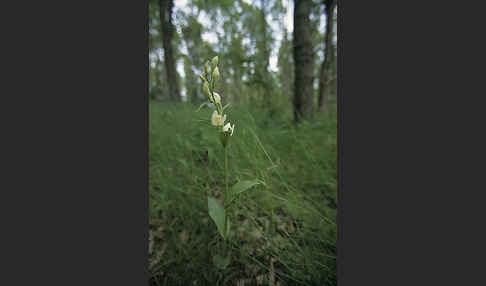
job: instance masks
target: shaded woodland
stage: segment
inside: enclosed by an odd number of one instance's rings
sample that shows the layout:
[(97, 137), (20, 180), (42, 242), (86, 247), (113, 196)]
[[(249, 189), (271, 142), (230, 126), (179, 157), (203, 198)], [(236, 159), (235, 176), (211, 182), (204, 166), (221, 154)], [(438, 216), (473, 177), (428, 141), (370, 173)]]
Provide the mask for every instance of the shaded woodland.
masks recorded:
[(328, 112), (329, 97), (336, 97), (336, 22), (337, 14), (336, 1), (324, 0), (319, 1), (307, 0), (291, 1), (263, 0), (245, 1), (191, 0), (183, 1), (163, 0), (151, 0), (149, 7), (149, 34), (150, 78), (149, 94), (152, 100), (192, 102), (197, 105), (207, 99), (202, 95), (200, 75), (203, 62), (217, 54), (220, 59), (223, 82), (219, 88), (225, 99), (233, 104), (260, 107), (271, 116), (278, 111), (291, 111), (296, 122), (302, 118), (311, 119), (316, 112)]
[[(269, 285), (273, 286), (298, 285), (337, 285), (336, 257), (337, 253), (337, 141), (336, 60), (337, 2), (325, 0), (179, 0), (149, 0), (149, 268), (150, 285)], [(203, 70), (207, 61), (211, 61), (212, 74)], [(219, 75), (216, 84), (211, 83), (217, 66)], [(249, 182), (245, 190), (233, 190)], [(218, 64), (212, 64), (216, 55)]]

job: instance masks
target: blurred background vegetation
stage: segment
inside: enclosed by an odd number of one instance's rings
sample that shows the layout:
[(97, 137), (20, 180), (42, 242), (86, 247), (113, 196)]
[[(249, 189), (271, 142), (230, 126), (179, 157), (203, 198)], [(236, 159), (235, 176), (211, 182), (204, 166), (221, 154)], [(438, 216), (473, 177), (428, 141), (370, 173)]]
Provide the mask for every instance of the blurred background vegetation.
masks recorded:
[[(150, 242), (149, 247), (149, 271), (151, 285), (336, 285), (337, 136), (336, 95), (336, 29), (337, 1), (319, 0), (149, 0), (149, 145)], [(197, 109), (206, 99), (202, 93), (200, 77), (204, 61), (219, 55), (220, 80), (216, 88), (224, 104), (231, 103), (230, 121), (237, 126), (229, 147), (230, 185), (239, 180), (257, 178), (265, 182), (247, 193), (235, 206), (239, 221), (233, 223), (231, 241), (234, 258), (225, 272), (215, 268), (210, 259), (221, 238), (207, 213), (206, 195), (221, 196), (223, 169), (220, 162), (222, 148), (212, 127), (199, 123), (198, 118), (210, 119), (210, 108)]]

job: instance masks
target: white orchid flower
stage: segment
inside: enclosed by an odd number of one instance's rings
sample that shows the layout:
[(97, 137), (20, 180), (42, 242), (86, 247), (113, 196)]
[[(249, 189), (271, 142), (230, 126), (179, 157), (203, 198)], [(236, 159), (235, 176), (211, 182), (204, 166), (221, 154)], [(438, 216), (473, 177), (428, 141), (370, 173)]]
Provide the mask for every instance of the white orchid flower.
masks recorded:
[(230, 132), (230, 136), (234, 135), (233, 134), (235, 124), (234, 126), (234, 123), (232, 127), (231, 124), (229, 122), (223, 127), (223, 131), (226, 132)]
[(226, 118), (226, 115), (223, 116), (219, 114), (215, 109), (212, 115), (211, 121), (212, 125), (217, 126), (221, 126), (223, 125)]
[(216, 104), (220, 104), (221, 102), (221, 98), (219, 94), (215, 92), (213, 92), (213, 97)]

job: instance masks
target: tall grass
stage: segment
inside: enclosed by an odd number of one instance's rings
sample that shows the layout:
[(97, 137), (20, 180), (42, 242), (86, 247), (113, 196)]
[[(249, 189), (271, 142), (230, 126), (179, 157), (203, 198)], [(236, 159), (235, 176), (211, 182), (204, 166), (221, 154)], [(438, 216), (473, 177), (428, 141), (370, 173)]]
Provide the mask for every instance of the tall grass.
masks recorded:
[(336, 223), (337, 153), (336, 105), (331, 105), (330, 114), (320, 116), (313, 121), (294, 126), (288, 113), (276, 113), (272, 118), (258, 110), (249, 110), (244, 107), (234, 107), (231, 112), (231, 120), (236, 126), (234, 136), (238, 136), (238, 140), (231, 140), (228, 149), (230, 186), (240, 180), (257, 178), (265, 183), (245, 193), (232, 206), (236, 220), (232, 221), (230, 241), (235, 256), (224, 273), (212, 265), (211, 258), (221, 238), (207, 213), (206, 194), (219, 198), (225, 191), (219, 182), (224, 180), (224, 164), (216, 158), (223, 150), (213, 128), (197, 120), (197, 118), (209, 119), (212, 111), (207, 108), (196, 111), (198, 107), (185, 103), (175, 104), (151, 102), (149, 114), (149, 143), (150, 250), (149, 269), (152, 285), (246, 285), (336, 285), (336, 251), (337, 229)]

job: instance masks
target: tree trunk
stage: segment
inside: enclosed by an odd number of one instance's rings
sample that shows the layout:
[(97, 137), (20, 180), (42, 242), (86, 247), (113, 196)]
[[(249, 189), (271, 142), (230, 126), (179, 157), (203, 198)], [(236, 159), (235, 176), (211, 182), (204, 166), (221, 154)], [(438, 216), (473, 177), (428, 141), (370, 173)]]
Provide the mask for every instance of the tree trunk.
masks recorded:
[(284, 26), (283, 39), (281, 49), (279, 52), (279, 59), (280, 79), (281, 85), (283, 89), (282, 92), (286, 98), (291, 99), (293, 95), (294, 82), (293, 78), (294, 74), (293, 63), (291, 60), (292, 55), (291, 44), (292, 44), (287, 35), (288, 33), (286, 28)]
[(294, 17), (294, 32), (293, 30), (294, 48), (295, 76), (294, 105), (294, 121), (297, 123), (304, 119), (311, 119), (313, 110), (313, 47), (312, 40), (311, 25), (309, 17), (313, 0), (295, 0)]
[(190, 66), (190, 62), (189, 61), (185, 62), (184, 61), (186, 80), (186, 90), (187, 98), (191, 100), (194, 104), (199, 104), (201, 100), (198, 96), (198, 89), (199, 85), (197, 83), (197, 79), (194, 75)]
[(329, 73), (331, 72), (331, 68), (330, 68), (333, 63), (334, 53), (334, 47), (332, 43), (334, 28), (333, 14), (336, 1), (327, 1), (325, 5), (326, 15), (326, 28), (325, 45), (324, 60), (321, 66), (320, 75), (319, 88), (318, 107), (320, 112), (327, 112), (328, 110), (329, 87), (330, 83), (329, 82), (330, 78)]
[(261, 24), (262, 40), (262, 49), (264, 60), (263, 65), (263, 69), (265, 76), (268, 71), (269, 61), (269, 57), (267, 43), (266, 21), (265, 4), (265, 0), (260, 0), (261, 6), (261, 18), (262, 26)]
[(169, 89), (169, 98), (175, 101), (181, 101), (181, 97), (178, 82), (178, 77), (176, 68), (174, 55), (172, 43), (174, 29), (171, 18), (172, 16), (173, 0), (159, 0), (160, 16), (162, 39), (163, 43), (165, 68), (167, 76), (167, 81)]
[(233, 102), (236, 104), (240, 104), (241, 95), (242, 91), (241, 78), (240, 74), (239, 69), (238, 67), (234, 67), (233, 80), (235, 87), (237, 87), (232, 90), (233, 96)]
[(270, 79), (268, 71), (269, 61), (268, 41), (267, 37), (266, 20), (265, 4), (265, 0), (260, 0), (261, 8), (260, 13), (261, 21), (261, 25), (260, 30), (262, 34), (262, 39), (260, 44), (261, 52), (263, 59), (262, 63), (260, 65), (260, 71), (262, 78), (261, 77), (263, 95), (264, 99), (263, 104), (264, 102), (264, 109), (270, 110), (271, 104), (271, 90), (269, 85), (270, 83)]
[[(161, 88), (161, 82), (162, 76), (159, 71), (159, 66), (160, 62), (157, 56), (157, 59), (156, 64), (154, 68), (155, 86), (157, 88), (153, 89), (155, 90), (152, 95), (152, 99), (156, 99), (158, 94), (160, 97), (162, 92), (160, 86)], [(159, 95), (159, 91), (160, 89), (160, 93)]]

